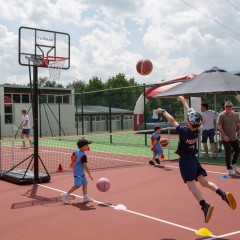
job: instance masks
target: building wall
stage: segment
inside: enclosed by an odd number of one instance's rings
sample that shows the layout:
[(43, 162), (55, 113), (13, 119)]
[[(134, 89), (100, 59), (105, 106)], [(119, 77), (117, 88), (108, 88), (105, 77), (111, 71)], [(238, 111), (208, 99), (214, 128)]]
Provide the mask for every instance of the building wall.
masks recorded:
[(61, 136), (65, 132), (66, 135), (72, 134), (76, 132), (75, 125), (75, 107), (72, 102), (71, 104), (60, 104), (60, 108), (58, 104), (41, 104), (41, 110), (38, 112), (41, 117), (39, 121), (39, 132), (41, 128), (41, 130), (42, 136), (57, 135), (59, 134), (59, 114), (60, 116)]
[[(40, 116), (40, 111), (38, 121), (39, 129), (39, 135), (42, 134), (42, 136), (57, 135), (59, 134), (59, 125), (57, 121), (59, 121), (59, 106), (55, 104), (49, 104), (49, 108), (45, 106), (45, 110), (41, 103), (41, 119)], [(74, 106), (70, 105), (66, 106), (67, 105), (62, 104), (60, 108), (60, 116), (61, 126), (62, 130), (61, 131), (62, 136), (64, 131), (66, 135), (70, 134), (75, 133), (75, 110)], [(33, 135), (33, 124), (32, 109), (31, 104), (13, 104), (13, 115), (14, 123), (19, 126), (22, 122), (22, 118), (21, 111), (23, 109), (29, 110), (28, 114), (31, 124), (31, 131), (30, 135)], [(10, 137), (15, 136), (16, 132), (13, 132), (12, 129), (13, 124), (5, 124), (4, 119), (4, 115), (1, 110), (1, 133), (2, 137)], [(19, 133), (22, 131), (20, 129)]]
[[(0, 100), (1, 130), (1, 137), (14, 137), (16, 133), (11, 130), (14, 124), (20, 126), (22, 122), (22, 117), (21, 110), (24, 109), (29, 112), (28, 113), (30, 119), (31, 125), (31, 131), (30, 135), (33, 135), (33, 121), (32, 108), (31, 103), (12, 103), (12, 109), (13, 123), (5, 124), (4, 99), (4, 87), (0, 87)], [(59, 103), (50, 103), (48, 104), (40, 104), (41, 108), (39, 106), (39, 115), (38, 119), (39, 131), (39, 136), (42, 132), (42, 136), (49, 135), (59, 135), (59, 125), (57, 121), (59, 121)], [(75, 133), (76, 129), (75, 128), (75, 113), (74, 98), (72, 94), (70, 97), (70, 103), (60, 103), (60, 118), (62, 130), (61, 132), (62, 136), (64, 131), (66, 135), (70, 134)], [(18, 134), (20, 135), (21, 129)]]

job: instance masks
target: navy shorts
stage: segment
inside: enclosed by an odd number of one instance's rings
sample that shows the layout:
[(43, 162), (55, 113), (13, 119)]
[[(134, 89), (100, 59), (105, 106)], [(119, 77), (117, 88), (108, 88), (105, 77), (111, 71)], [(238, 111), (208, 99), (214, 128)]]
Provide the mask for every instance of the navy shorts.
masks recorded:
[(181, 175), (185, 183), (188, 181), (193, 181), (193, 180), (197, 181), (198, 176), (203, 175), (203, 176), (207, 176), (207, 172), (203, 169), (196, 156), (192, 154), (187, 154), (185, 155), (180, 157), (179, 164)]
[(214, 143), (215, 129), (211, 129), (207, 130), (203, 130), (202, 133), (202, 143), (207, 143), (207, 139), (209, 138), (210, 143)]
[(153, 156), (162, 155), (163, 151), (161, 148), (155, 148), (157, 149), (154, 148), (153, 152)]
[(22, 134), (29, 135), (30, 133), (30, 129), (22, 129)]
[(81, 186), (87, 184), (88, 182), (87, 178), (84, 176), (74, 176), (74, 186)]

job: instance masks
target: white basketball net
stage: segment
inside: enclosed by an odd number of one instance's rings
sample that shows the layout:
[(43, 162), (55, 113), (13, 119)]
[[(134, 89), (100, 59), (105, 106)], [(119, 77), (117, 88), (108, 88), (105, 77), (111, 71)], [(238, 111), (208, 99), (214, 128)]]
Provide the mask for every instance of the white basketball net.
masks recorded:
[(60, 79), (61, 71), (63, 67), (66, 60), (66, 58), (58, 57), (46, 57), (48, 58), (44, 58), (43, 63), (48, 67), (49, 71), (49, 80), (56, 81)]

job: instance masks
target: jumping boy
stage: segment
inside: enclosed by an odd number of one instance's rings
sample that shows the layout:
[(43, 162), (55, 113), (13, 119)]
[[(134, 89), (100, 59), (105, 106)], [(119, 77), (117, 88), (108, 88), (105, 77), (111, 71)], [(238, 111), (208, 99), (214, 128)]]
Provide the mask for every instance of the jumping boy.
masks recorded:
[(162, 156), (163, 152), (163, 150), (160, 144), (160, 142), (161, 134), (160, 136), (161, 131), (161, 127), (157, 126), (154, 129), (154, 133), (152, 134), (151, 141), (151, 149), (153, 152), (153, 156), (151, 160), (149, 162), (150, 165), (155, 165), (155, 161), (158, 164), (160, 164), (160, 157)]
[(198, 153), (197, 144), (199, 132), (198, 128), (202, 123), (203, 119), (201, 114), (195, 111), (189, 107), (184, 97), (180, 95), (177, 99), (180, 101), (187, 110), (187, 126), (182, 126), (164, 109), (158, 108), (155, 113), (162, 113), (168, 120), (172, 126), (176, 127), (176, 130), (179, 135), (179, 140), (178, 147), (176, 152), (179, 156), (179, 166), (182, 178), (187, 185), (189, 189), (192, 193), (199, 203), (204, 214), (205, 223), (208, 223), (214, 210), (214, 206), (206, 202), (201, 193), (195, 182), (195, 181), (199, 181), (202, 187), (206, 187), (217, 193), (230, 207), (231, 209), (236, 210), (237, 204), (233, 196), (230, 192), (225, 192), (219, 188), (215, 184), (211, 182), (206, 179), (207, 173), (202, 167), (197, 158), (196, 155)]
[(71, 157), (71, 161), (72, 161), (70, 166), (73, 168), (74, 181), (74, 185), (66, 192), (62, 194), (62, 199), (64, 203), (69, 203), (68, 198), (69, 194), (70, 194), (82, 186), (83, 198), (83, 202), (89, 202), (93, 201), (87, 194), (87, 187), (88, 181), (86, 177), (85, 176), (85, 169), (88, 174), (90, 179), (93, 180), (89, 169), (87, 163), (87, 157), (84, 152), (89, 150), (89, 146), (87, 146), (93, 142), (85, 139), (79, 139), (77, 143), (78, 149), (73, 153)]

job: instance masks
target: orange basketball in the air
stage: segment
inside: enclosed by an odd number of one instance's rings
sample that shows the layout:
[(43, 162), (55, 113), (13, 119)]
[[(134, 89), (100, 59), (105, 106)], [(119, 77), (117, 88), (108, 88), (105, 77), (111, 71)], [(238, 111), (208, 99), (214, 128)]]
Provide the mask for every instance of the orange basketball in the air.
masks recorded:
[(153, 66), (152, 62), (148, 59), (142, 59), (138, 61), (136, 65), (136, 69), (139, 74), (143, 75), (147, 75), (151, 73), (153, 68)]
[(169, 143), (167, 138), (161, 138), (160, 141), (161, 146), (164, 147), (168, 146), (168, 142)]

